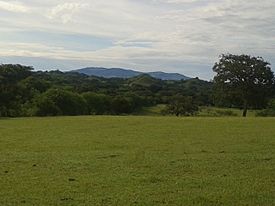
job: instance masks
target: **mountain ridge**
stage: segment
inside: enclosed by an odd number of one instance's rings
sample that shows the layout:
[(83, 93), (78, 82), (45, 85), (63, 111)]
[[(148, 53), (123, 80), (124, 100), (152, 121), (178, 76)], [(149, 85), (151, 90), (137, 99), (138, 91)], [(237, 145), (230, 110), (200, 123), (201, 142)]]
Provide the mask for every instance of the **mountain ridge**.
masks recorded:
[(137, 71), (130, 69), (118, 68), (114, 68), (94, 67), (85, 67), (87, 68), (78, 69), (70, 71), (71, 72), (75, 72), (88, 75), (91, 76), (95, 76), (107, 78), (126, 78), (124, 79), (130, 78), (144, 74), (147, 74), (154, 78), (164, 80), (186, 80), (191, 78), (178, 73), (168, 73), (160, 71), (152, 72), (143, 72)]

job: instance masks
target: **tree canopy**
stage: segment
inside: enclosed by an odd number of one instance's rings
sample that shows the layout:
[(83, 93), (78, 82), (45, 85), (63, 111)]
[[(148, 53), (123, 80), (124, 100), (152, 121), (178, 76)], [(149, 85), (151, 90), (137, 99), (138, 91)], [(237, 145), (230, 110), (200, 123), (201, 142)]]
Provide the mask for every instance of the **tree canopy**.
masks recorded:
[(66, 115), (88, 115), (93, 114), (97, 115), (104, 114), (125, 114), (138, 113), (142, 107), (169, 103), (172, 97), (177, 95), (190, 96), (202, 105), (207, 105), (212, 104), (212, 83), (198, 79), (194, 79), (178, 81), (166, 81), (153, 78), (147, 75), (143, 75), (128, 79), (113, 78), (109, 79), (70, 72), (52, 71), (33, 71), (31, 67), (27, 67), (20, 65), (12, 65), (0, 65), (0, 116), (8, 117), (27, 116), (43, 116)]
[(265, 105), (274, 85), (274, 76), (269, 63), (265, 61), (262, 57), (254, 57), (247, 55), (238, 55), (229, 54), (225, 55), (222, 55), (219, 61), (213, 66), (213, 71), (217, 73), (214, 78), (214, 82), (215, 94), (218, 98), (222, 99), (226, 99), (229, 103), (237, 105), (243, 108), (243, 116), (246, 116), (248, 108), (252, 106), (257, 107), (262, 107)]
[(160, 104), (168, 105), (169, 111), (177, 115), (193, 115), (196, 111), (198, 106), (212, 106), (215, 104), (222, 106), (231, 106), (244, 108), (244, 116), (248, 107), (263, 109), (267, 104), (268, 97), (272, 97), (271, 92), (273, 86), (274, 89), (274, 77), (269, 64), (259, 57), (253, 57), (245, 55), (223, 55), (218, 63), (216, 63), (213, 69), (217, 74), (212, 82), (204, 81), (197, 78), (178, 81), (166, 81), (153, 78), (147, 75), (143, 75), (127, 79), (113, 78), (108, 79), (71, 72), (51, 71), (33, 71), (32, 67), (28, 67), (20, 65), (0, 65), (0, 117), (36, 116), (65, 115), (136, 114), (142, 111), (142, 107), (152, 106)]

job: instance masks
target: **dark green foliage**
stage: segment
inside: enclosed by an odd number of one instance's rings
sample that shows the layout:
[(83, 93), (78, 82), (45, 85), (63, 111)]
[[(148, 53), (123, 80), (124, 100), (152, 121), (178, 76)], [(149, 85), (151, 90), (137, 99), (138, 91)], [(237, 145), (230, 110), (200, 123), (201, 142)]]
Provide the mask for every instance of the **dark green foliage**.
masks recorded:
[(30, 116), (37, 115), (42, 116), (65, 115), (96, 114), (123, 114), (138, 113), (142, 107), (169, 103), (172, 97), (177, 95), (190, 96), (200, 105), (212, 105), (212, 83), (197, 79), (192, 79), (184, 81), (164, 81), (150, 77), (149, 75), (141, 75), (133, 78), (127, 79), (112, 78), (108, 79), (97, 77), (92, 77), (77, 73), (65, 73), (58, 71), (40, 72), (31, 72), (32, 68), (19, 65), (1, 65), (0, 70), (0, 116)]
[(271, 94), (272, 88), (274, 85), (274, 76), (269, 63), (264, 61), (262, 57), (253, 57), (246, 55), (235, 55), (230, 54), (226, 55), (222, 55), (218, 63), (214, 64), (213, 71), (217, 73), (214, 78), (215, 92), (216, 99), (220, 100), (219, 103), (224, 104), (228, 104), (224, 106), (233, 106), (242, 107), (244, 111), (242, 116), (246, 116), (247, 110), (250, 107), (257, 108), (261, 108), (265, 106), (268, 98)]
[(87, 104), (88, 112), (90, 114), (102, 115), (103, 114), (109, 114), (111, 110), (110, 105), (111, 107), (111, 97), (107, 95), (103, 94), (99, 94), (91, 92), (86, 92), (88, 93), (83, 93), (82, 95), (85, 100)]
[(0, 65), (0, 74), (1, 84), (12, 84), (24, 79), (31, 75), (31, 72), (32, 68), (30, 67), (19, 65), (13, 65), (9, 64), (5, 65), (1, 64), (3, 65)]
[(167, 83), (163, 85), (163, 89), (159, 92), (158, 93), (159, 97), (161, 100), (161, 102), (166, 104), (170, 102), (171, 97), (176, 95), (191, 96), (200, 106), (204, 105), (205, 106), (212, 106), (213, 104), (213, 100), (212, 102), (213, 97), (212, 90), (213, 83), (211, 82), (204, 81), (197, 78), (192, 79), (179, 81), (168, 81), (164, 83)]
[(87, 107), (86, 102), (83, 97), (75, 93), (68, 91), (67, 91), (60, 89), (51, 89), (36, 98), (35, 105), (37, 109), (35, 115), (42, 116), (48, 116), (67, 115), (80, 115), (87, 114)]
[(263, 110), (256, 113), (256, 116), (261, 116), (266, 117), (270, 116), (268, 117), (275, 117), (275, 99), (272, 99), (268, 104), (267, 108)]
[(0, 116), (21, 116), (21, 112), (22, 106), (25, 102), (26, 100), (25, 96), (27, 96), (29, 91), (25, 91), (24, 87), (20, 84), (20, 81), (30, 76), (32, 68), (19, 65), (0, 65)]
[(30, 90), (35, 90), (41, 93), (45, 92), (46, 90), (50, 88), (50, 82), (46, 81), (47, 80), (40, 79), (34, 76), (30, 76), (26, 78), (27, 79), (22, 80), (21, 85), (25, 87), (25, 89)]
[(151, 92), (157, 92), (162, 89), (163, 83), (163, 81), (156, 79), (155, 79), (150, 76), (146, 74), (142, 74), (142, 75), (136, 77), (130, 78), (128, 82), (131, 87), (136, 90), (142, 89), (143, 90), (147, 90)]
[(133, 98), (127, 98), (122, 96), (118, 96), (113, 99), (112, 98), (111, 105), (111, 109), (112, 113), (117, 115), (118, 114), (127, 114), (131, 113), (135, 110), (134, 103), (132, 99)]
[(223, 117), (238, 116), (238, 114), (236, 112), (229, 109), (224, 109), (220, 108), (214, 109), (216, 108), (207, 107), (206, 109), (202, 109), (203, 111), (202, 110), (202, 115), (200, 116), (215, 117)]
[(197, 104), (195, 102), (192, 97), (186, 96), (174, 96), (171, 101), (167, 106), (165, 110), (166, 113), (178, 116), (191, 116), (198, 112), (199, 108)]
[[(214, 80), (216, 89), (214, 96), (212, 91), (213, 83), (201, 80), (197, 78), (193, 79), (178, 81), (164, 81), (155, 79), (148, 75), (142, 75), (127, 79), (112, 78), (108, 79), (97, 77), (92, 77), (77, 73), (64, 73), (59, 71), (41, 72), (32, 72), (32, 68), (19, 65), (0, 65), (0, 116), (7, 116), (11, 117), (18, 116), (47, 115), (68, 115), (91, 114), (129, 114), (133, 113), (137, 114), (144, 106), (152, 106), (160, 104), (169, 104), (177, 96), (189, 96), (198, 106), (213, 106), (213, 97), (220, 97), (214, 99), (219, 100), (219, 105), (231, 107), (243, 107), (244, 97), (247, 101), (248, 106), (261, 109), (266, 105), (266, 101), (270, 94), (270, 87), (273, 86), (273, 79), (268, 81), (273, 74), (270, 70), (269, 64), (262, 61), (262, 58), (254, 58), (247, 56), (240, 56), (247, 60), (240, 63), (237, 56), (223, 56), (220, 63), (215, 64), (214, 70), (218, 73)], [(248, 79), (244, 81), (246, 84), (235, 84), (234, 73), (239, 75), (238, 71), (244, 67), (240, 75), (250, 74)], [(251, 90), (243, 95), (241, 88), (246, 88), (248, 84)], [(223, 64), (227, 65), (227, 71), (223, 71)], [(227, 62), (229, 58), (234, 58), (230, 64)], [(262, 72), (264, 76), (258, 77), (258, 76)], [(81, 109), (78, 108), (77, 104), (81, 105)], [(233, 70), (232, 74), (228, 73)]]

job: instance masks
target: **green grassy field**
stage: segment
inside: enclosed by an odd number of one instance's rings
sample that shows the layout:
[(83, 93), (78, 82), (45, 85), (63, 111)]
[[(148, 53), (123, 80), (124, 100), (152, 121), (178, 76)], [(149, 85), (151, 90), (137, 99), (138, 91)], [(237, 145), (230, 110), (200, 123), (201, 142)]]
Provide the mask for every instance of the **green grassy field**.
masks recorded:
[[(209, 107), (201, 107), (199, 112), (197, 115), (197, 116), (204, 117), (235, 117), (242, 117), (243, 113), (244, 112), (240, 109), (232, 108), (227, 108)], [(255, 117), (257, 112), (261, 110), (249, 110), (247, 114), (248, 117)]]
[[(200, 117), (242, 117), (242, 110), (234, 108), (225, 108), (211, 107), (207, 107), (205, 106), (200, 108), (198, 112), (195, 116)], [(137, 112), (137, 115), (150, 116), (163, 116), (163, 115), (162, 111), (165, 109), (165, 105), (162, 104), (154, 106), (141, 108), (141, 110)], [(257, 112), (261, 110), (249, 110), (247, 116), (250, 117), (255, 117)]]
[(268, 206), (275, 205), (275, 118), (197, 118), (151, 117), (106, 117), (71, 117), (4, 119), (0, 120), (0, 206), (15, 205), (115, 205), (122, 206), (133, 205), (203, 205), (231, 205)]

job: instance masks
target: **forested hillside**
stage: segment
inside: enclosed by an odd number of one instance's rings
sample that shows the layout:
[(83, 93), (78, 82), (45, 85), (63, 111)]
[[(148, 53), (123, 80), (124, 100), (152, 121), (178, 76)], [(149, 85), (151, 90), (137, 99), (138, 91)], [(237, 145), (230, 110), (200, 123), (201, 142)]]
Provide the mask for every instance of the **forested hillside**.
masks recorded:
[(147, 74), (152, 77), (155, 78), (163, 80), (185, 80), (190, 79), (190, 78), (184, 75), (176, 73), (155, 72), (146, 72), (148, 73), (143, 72), (126, 69), (120, 68), (109, 68), (93, 67), (89, 67), (81, 69), (75, 70), (72, 71), (75, 72), (82, 74), (85, 74), (91, 76), (95, 76), (107, 78), (130, 78), (138, 76), (143, 74)]
[(108, 114), (128, 114), (139, 111), (142, 107), (168, 103), (178, 96), (190, 96), (199, 105), (213, 105), (212, 90), (212, 83), (203, 80), (195, 79), (176, 81), (165, 81), (153, 78), (146, 74), (127, 79), (113, 78), (108, 79), (76, 73), (64, 73), (60, 71), (48, 71), (50, 72), (34, 71), (31, 67), (27, 67), (20, 65), (0, 65), (0, 116), (16, 117), (19, 116), (43, 116), (66, 115)]

